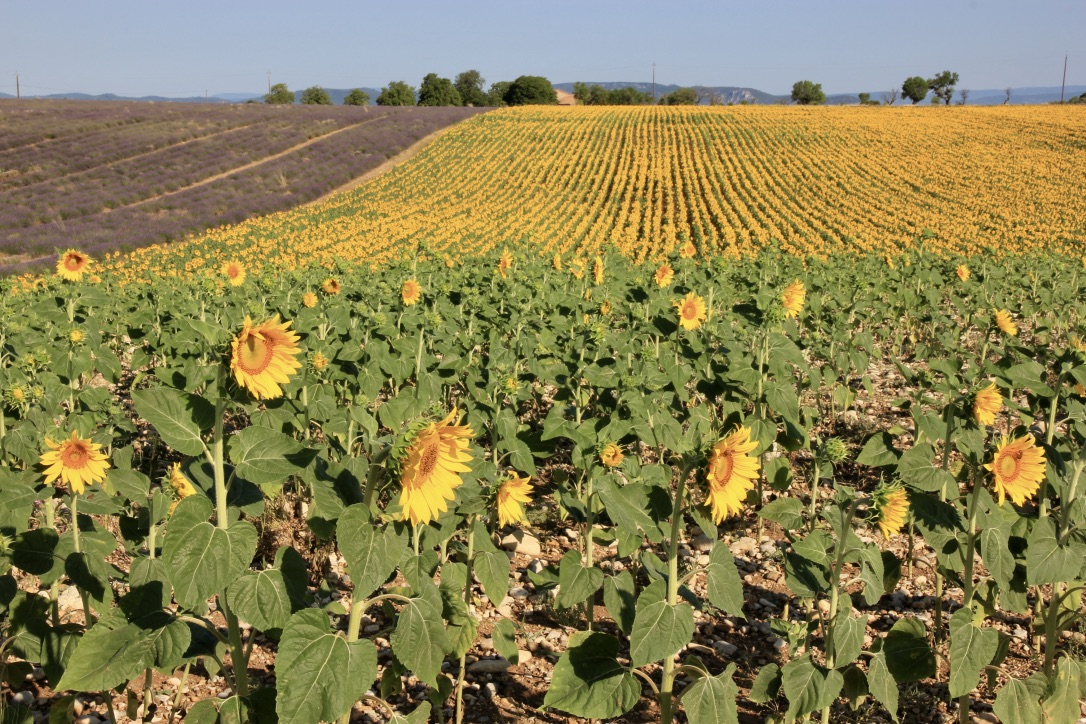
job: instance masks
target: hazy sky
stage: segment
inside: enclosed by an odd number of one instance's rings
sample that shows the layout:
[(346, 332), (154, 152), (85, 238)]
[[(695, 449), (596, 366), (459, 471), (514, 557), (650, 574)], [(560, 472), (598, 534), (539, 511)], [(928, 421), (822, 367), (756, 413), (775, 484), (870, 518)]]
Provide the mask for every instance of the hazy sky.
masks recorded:
[(1060, 85), (1065, 52), (1070, 54), (1067, 85), (1086, 84), (1086, 0), (746, 0), (742, 2), (663, 0), (441, 0), (368, 2), (363, 0), (0, 0), (0, 92), (15, 94), (15, 73), (19, 73), (24, 95), (74, 92), (177, 96), (267, 91), (268, 75), (296, 91), (315, 84), (330, 88), (380, 87), (395, 79), (416, 86), (429, 71), (451, 78), (465, 69), (478, 69), (489, 83), (526, 74), (547, 76), (551, 81), (651, 81), (653, 61), (660, 84), (744, 86), (786, 95), (797, 79), (819, 82), (827, 93), (885, 90), (900, 85), (905, 77), (953, 70), (960, 74), (959, 88), (977, 89)]

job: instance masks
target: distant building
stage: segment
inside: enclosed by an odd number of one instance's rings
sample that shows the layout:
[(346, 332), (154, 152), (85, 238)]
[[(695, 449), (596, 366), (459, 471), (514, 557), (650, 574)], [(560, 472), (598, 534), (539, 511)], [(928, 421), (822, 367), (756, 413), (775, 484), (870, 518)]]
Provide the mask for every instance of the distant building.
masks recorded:
[(560, 106), (575, 106), (577, 103), (574, 94), (568, 92), (560, 89), (555, 89), (557, 96), (557, 104)]

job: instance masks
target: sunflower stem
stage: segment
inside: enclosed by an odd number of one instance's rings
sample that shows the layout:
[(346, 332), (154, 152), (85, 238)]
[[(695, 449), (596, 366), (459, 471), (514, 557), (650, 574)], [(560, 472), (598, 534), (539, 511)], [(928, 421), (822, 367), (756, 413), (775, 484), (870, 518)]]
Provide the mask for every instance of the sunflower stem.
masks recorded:
[[(979, 506), (979, 492), (982, 487), (979, 476), (974, 473), (972, 482), (973, 486), (969, 496), (967, 506), (968, 524), (965, 557), (965, 569), (963, 575), (963, 606), (973, 611), (974, 585), (974, 572), (977, 536), (977, 518)], [(970, 724), (970, 694), (966, 693), (959, 697), (959, 723), (964, 724)]]
[[(592, 532), (594, 524), (594, 516), (592, 503), (593, 487), (593, 478), (589, 476), (583, 501), (586, 509), (585, 540), (585, 564), (590, 570), (593, 566), (593, 549)], [(594, 595), (589, 597), (586, 602), (587, 630), (592, 632), (594, 620)]]
[[(476, 516), (472, 514), (467, 521), (467, 557), (466, 561), (467, 573), (463, 595), (466, 606), (470, 609), (471, 601), (473, 566), (475, 526)], [(464, 716), (463, 697), (463, 691), (466, 673), (466, 663), (467, 649), (460, 656), (455, 698), (455, 724), (461, 724)]]
[[(678, 565), (678, 548), (680, 529), (682, 525), (683, 515), (682, 505), (684, 500), (686, 480), (693, 469), (693, 461), (688, 461), (682, 466), (673, 504), (670, 537), (668, 543), (668, 555), (667, 604), (673, 608), (677, 603), (679, 586)], [(675, 658), (673, 653), (664, 658), (661, 686), (658, 694), (661, 717), (661, 724), (672, 724), (676, 703), (673, 699), (673, 693), (675, 674)]]
[[(78, 503), (79, 495), (73, 491), (71, 498), (71, 509), (73, 544), (73, 549), (74, 553), (78, 554), (82, 553), (79, 531), (78, 516)], [(81, 587), (75, 584), (80, 597), (85, 619), (85, 628), (88, 629), (92, 626), (95, 620), (92, 616), (87, 594)]]

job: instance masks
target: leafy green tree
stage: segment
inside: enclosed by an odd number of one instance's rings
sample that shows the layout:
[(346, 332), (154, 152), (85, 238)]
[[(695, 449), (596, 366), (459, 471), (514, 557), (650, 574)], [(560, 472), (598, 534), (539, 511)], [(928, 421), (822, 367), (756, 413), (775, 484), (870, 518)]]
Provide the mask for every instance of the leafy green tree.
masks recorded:
[(696, 105), (698, 102), (698, 93), (692, 88), (683, 87), (663, 96), (658, 104), (663, 105)]
[(264, 102), (268, 104), (293, 104), (295, 100), (294, 93), (290, 91), (285, 83), (280, 83), (272, 86), (270, 92), (264, 96)]
[(499, 81), (492, 84), (489, 89), (487, 95), (487, 105), (494, 107), (501, 107), (506, 105), (505, 96), (509, 89), (512, 83), (508, 81)]
[(460, 96), (463, 105), (477, 107), (489, 105), (488, 95), (483, 90), (485, 80), (477, 70), (472, 69), (458, 74), (454, 80), (453, 85)]
[(546, 77), (525, 75), (517, 78), (510, 85), (504, 97), (505, 102), (510, 106), (523, 105), (557, 105), (557, 95), (550, 81)]
[(462, 106), (462, 98), (450, 79), (440, 77), (435, 73), (429, 73), (423, 79), (419, 89), (418, 106)]
[(651, 94), (642, 92), (633, 87), (625, 87), (612, 90), (609, 94), (609, 101), (611, 105), (639, 105), (651, 103), (652, 99)]
[(929, 88), (939, 100), (942, 100), (945, 105), (949, 105), (953, 96), (955, 87), (959, 80), (959, 74), (945, 69), (944, 71), (927, 81)]
[(795, 83), (792, 88), (791, 97), (794, 102), (800, 105), (819, 105), (825, 102), (826, 97), (820, 84), (807, 80), (802, 80)]
[(361, 89), (354, 89), (345, 97), (343, 103), (345, 105), (362, 106), (368, 106), (370, 102), (370, 95)]
[(332, 101), (328, 92), (323, 87), (319, 86), (313, 86), (304, 90), (301, 95), (301, 103), (307, 105), (332, 105)]
[(376, 100), (377, 105), (388, 106), (412, 106), (416, 104), (415, 95), (415, 89), (407, 84), (405, 81), (393, 81), (383, 88)]
[(928, 80), (919, 76), (913, 76), (905, 80), (902, 86), (902, 97), (911, 100), (914, 105), (918, 103), (924, 99), (930, 89)]

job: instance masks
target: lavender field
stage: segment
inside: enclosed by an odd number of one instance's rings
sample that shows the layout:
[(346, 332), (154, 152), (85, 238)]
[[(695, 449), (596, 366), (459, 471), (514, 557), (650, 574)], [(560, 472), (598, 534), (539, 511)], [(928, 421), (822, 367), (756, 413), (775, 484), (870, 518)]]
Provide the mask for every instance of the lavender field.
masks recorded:
[(0, 274), (26, 270), (53, 256), (56, 248), (74, 246), (94, 255), (179, 239), (190, 233), (307, 203), (369, 171), (431, 133), (482, 111), (472, 108), (431, 108), (168, 104), (76, 101), (4, 100), (0, 102)]

